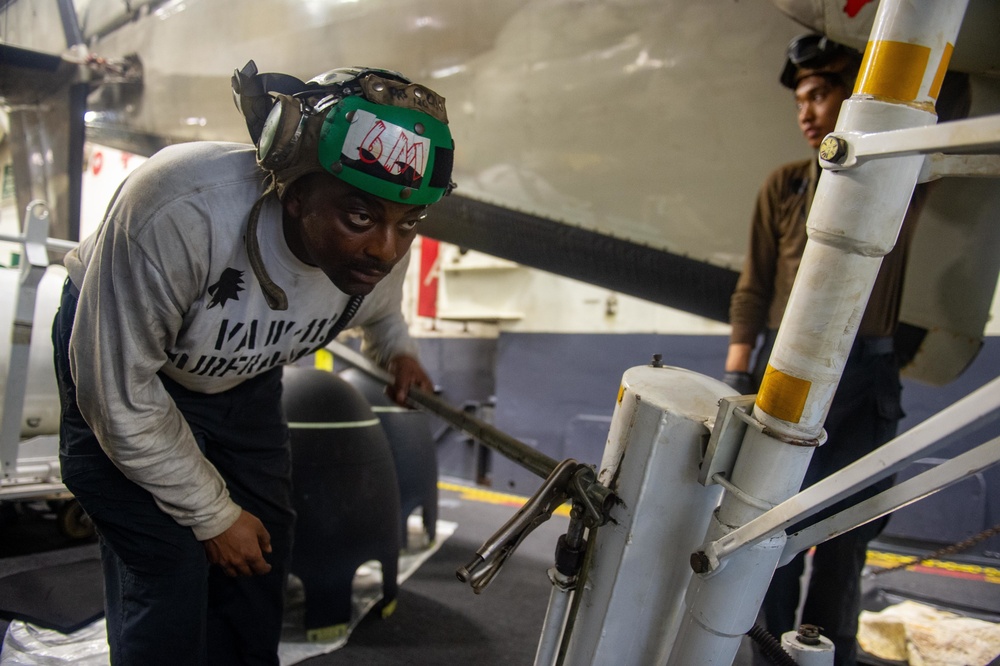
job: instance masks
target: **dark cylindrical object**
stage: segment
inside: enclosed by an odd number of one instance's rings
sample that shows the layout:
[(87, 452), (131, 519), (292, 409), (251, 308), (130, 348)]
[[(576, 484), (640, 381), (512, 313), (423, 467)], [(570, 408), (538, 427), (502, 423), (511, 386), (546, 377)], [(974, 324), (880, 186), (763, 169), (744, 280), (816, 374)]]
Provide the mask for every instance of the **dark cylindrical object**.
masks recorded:
[(302, 580), (305, 591), (305, 629), (319, 636), (322, 630), (349, 623), (351, 616), (351, 584), (357, 568), (369, 559), (381, 562), (383, 577), (383, 607), (396, 599), (398, 574), (400, 503), (394, 462), (385, 433), (365, 398), (351, 385), (333, 373), (307, 367), (286, 366), (283, 377), (283, 403), (290, 430), (292, 450), (293, 499), (297, 517), (290, 571)]
[(379, 420), (387, 437), (394, 458), (400, 494), (402, 543), (407, 544), (407, 518), (419, 506), (422, 510), (423, 524), (429, 540), (435, 540), (438, 508), (438, 471), (436, 451), (428, 415), (420, 411), (399, 407), (386, 396), (384, 385), (360, 370), (352, 368), (341, 371), (340, 376), (358, 390), (368, 401)]

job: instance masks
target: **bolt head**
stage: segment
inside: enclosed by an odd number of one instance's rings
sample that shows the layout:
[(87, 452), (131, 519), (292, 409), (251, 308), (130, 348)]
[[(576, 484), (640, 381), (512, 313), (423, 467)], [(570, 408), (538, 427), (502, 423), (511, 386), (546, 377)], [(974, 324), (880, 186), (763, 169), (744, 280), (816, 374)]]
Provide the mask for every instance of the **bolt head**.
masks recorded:
[(822, 142), (819, 149), (819, 154), (822, 159), (829, 162), (840, 162), (846, 156), (847, 150), (847, 144), (844, 140), (834, 136), (826, 136)]
[(699, 551), (691, 554), (690, 559), (690, 565), (692, 569), (696, 574), (700, 574), (708, 572), (710, 569), (710, 564), (707, 556), (703, 552)]
[(805, 645), (815, 646), (821, 644), (820, 635), (820, 628), (814, 625), (804, 624), (798, 628), (796, 637), (797, 641)]

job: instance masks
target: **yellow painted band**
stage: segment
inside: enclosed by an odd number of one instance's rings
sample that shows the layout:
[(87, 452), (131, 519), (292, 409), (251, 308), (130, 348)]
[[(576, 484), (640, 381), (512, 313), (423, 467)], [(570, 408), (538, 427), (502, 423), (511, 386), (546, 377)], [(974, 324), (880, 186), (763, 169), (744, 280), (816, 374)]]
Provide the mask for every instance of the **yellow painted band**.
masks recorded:
[(617, 403), (621, 403), (624, 394), (625, 388), (624, 389), (624, 384), (621, 384), (619, 388), (618, 394), (617, 397)]
[(811, 385), (809, 381), (789, 375), (772, 367), (768, 363), (756, 400), (756, 405), (772, 416), (790, 423), (798, 423), (801, 418)]
[(947, 43), (930, 88), (929, 94), (931, 98), (937, 100), (939, 96), (940, 92), (954, 48), (951, 43)]
[(885, 40), (868, 43), (854, 92), (911, 103), (917, 99), (932, 50), (926, 46)]

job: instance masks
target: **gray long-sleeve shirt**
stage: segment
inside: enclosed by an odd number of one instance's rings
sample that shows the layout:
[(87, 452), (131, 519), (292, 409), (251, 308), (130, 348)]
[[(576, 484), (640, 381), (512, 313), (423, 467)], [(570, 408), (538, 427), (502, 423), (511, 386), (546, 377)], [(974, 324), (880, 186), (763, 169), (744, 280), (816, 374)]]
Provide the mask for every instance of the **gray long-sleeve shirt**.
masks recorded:
[[(198, 539), (212, 538), (227, 529), (240, 515), (219, 473), (201, 453), (184, 418), (157, 377), (159, 371), (192, 391), (217, 394), (275, 366), (286, 364), (318, 348), (349, 300), (321, 271), (298, 260), (283, 241), (281, 204), (272, 196), (262, 207), (258, 233), (263, 261), (272, 279), (287, 292), (289, 307), (284, 312), (269, 309), (243, 247), (250, 209), (261, 193), (264, 173), (257, 165), (252, 148), (245, 145), (201, 142), (165, 148), (131, 175), (115, 197), (99, 230), (65, 257), (70, 278), (81, 292), (70, 347), (70, 361), (80, 409), (107, 454), (128, 478), (150, 491), (160, 507), (180, 524), (191, 527)], [(350, 325), (363, 328), (366, 352), (382, 364), (398, 354), (417, 355), (399, 306), (408, 256), (367, 297)]]

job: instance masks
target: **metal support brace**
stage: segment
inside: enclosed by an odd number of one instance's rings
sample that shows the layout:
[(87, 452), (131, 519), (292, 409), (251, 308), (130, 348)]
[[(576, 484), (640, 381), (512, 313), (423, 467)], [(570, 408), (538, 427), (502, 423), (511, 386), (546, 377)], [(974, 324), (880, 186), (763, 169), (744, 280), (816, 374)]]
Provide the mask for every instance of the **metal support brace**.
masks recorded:
[(4, 394), (2, 415), (0, 415), (0, 453), (2, 457), (3, 481), (8, 481), (17, 474), (17, 456), (21, 432), (21, 420), (24, 405), (30, 358), (30, 347), (38, 285), (41, 281), (49, 264), (46, 246), (50, 217), (47, 205), (42, 200), (34, 200), (26, 208), (24, 223), (24, 235), (17, 240), (23, 243), (24, 250), (19, 287), (15, 298), (10, 357)]
[(1000, 177), (1000, 155), (956, 155), (934, 154), (926, 157), (918, 182), (925, 183), (947, 176), (954, 177)]
[[(45, 241), (45, 247), (49, 250), (62, 253), (66, 253), (78, 246), (77, 242), (53, 238), (47, 238)], [(18, 235), (0, 234), (0, 241), (19, 244), (23, 244), (24, 240), (24, 236)]]
[(1000, 457), (1000, 436), (920, 474), (854, 506), (798, 532), (788, 538), (778, 566), (782, 566), (793, 559), (798, 553), (910, 504), (996, 464)]
[(567, 532), (558, 540), (555, 565), (546, 572), (553, 586), (535, 657), (534, 666), (555, 666), (564, 655), (560, 652), (570, 614), (571, 603), (576, 590), (587, 546), (581, 508), (577, 505), (572, 509)]
[(820, 149), (820, 163), (823, 168), (833, 171), (856, 167), (871, 159), (918, 154), (935, 154), (945, 150), (951, 153), (968, 153), (972, 152), (997, 153), (1000, 149), (1000, 116), (988, 116), (933, 125), (878, 132), (833, 132), (825, 138)]
[(848, 466), (785, 501), (766, 513), (712, 542), (707, 543), (696, 555), (706, 572), (716, 569), (725, 558), (744, 548), (759, 542), (795, 523), (814, 514), (865, 487), (902, 469), (918, 459), (938, 450), (971, 429), (978, 428), (1000, 416), (1000, 378), (997, 378), (939, 413)]

